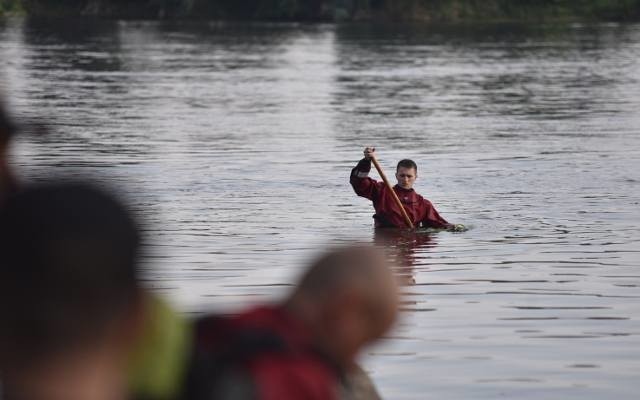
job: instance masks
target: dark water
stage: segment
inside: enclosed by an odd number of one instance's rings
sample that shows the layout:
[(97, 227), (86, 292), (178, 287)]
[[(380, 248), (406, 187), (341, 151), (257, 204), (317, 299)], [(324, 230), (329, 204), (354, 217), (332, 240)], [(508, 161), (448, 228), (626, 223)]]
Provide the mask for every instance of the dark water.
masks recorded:
[[(0, 23), (0, 62), (12, 106), (22, 118), (47, 121), (53, 131), (43, 138), (23, 137), (15, 148), (14, 163), (25, 180), (62, 173), (107, 175), (110, 183), (124, 186), (133, 205), (144, 218), (149, 245), (145, 262), (148, 285), (169, 296), (182, 310), (231, 309), (284, 295), (310, 257), (326, 245), (354, 239), (389, 243), (406, 281), (403, 318), (388, 338), (365, 354), (362, 361), (387, 399), (635, 399), (640, 386), (640, 25), (611, 25), (550, 27), (472, 26), (444, 29), (395, 29), (367, 26), (244, 25), (75, 21), (61, 23), (11, 20)], [(347, 176), (366, 145), (376, 145), (383, 165), (390, 170), (398, 158), (413, 157), (420, 166), (417, 190), (433, 201), (445, 218), (474, 227), (468, 233), (396, 236), (389, 239), (373, 236), (370, 204), (351, 193)]]

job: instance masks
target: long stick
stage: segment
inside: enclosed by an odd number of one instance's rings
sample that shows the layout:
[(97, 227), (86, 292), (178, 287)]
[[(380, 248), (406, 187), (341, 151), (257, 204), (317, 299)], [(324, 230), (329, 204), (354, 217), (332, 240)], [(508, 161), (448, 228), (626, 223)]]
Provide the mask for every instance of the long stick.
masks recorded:
[(406, 211), (404, 207), (387, 178), (377, 160), (375, 157), (371, 157), (371, 161), (372, 161), (378, 173), (390, 191), (393, 197), (403, 216), (406, 223), (410, 229), (414, 229), (414, 226)]

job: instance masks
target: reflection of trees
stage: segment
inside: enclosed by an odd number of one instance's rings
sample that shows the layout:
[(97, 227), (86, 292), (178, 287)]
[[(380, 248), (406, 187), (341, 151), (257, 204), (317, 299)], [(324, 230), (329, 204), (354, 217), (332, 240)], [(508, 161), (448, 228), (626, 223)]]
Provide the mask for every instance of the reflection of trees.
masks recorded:
[[(182, 135), (179, 146), (192, 146), (196, 152), (216, 141), (216, 146), (227, 145), (233, 149), (246, 143), (270, 139), (262, 135), (264, 128), (255, 123), (248, 124), (248, 117), (254, 121), (264, 116), (273, 116), (290, 111), (288, 102), (296, 95), (286, 91), (287, 85), (294, 77), (281, 72), (290, 67), (289, 51), (297, 46), (298, 39), (321, 34), (323, 30), (317, 26), (298, 26), (290, 24), (248, 23), (213, 23), (202, 21), (164, 21), (141, 24), (135, 23), (123, 24), (121, 37), (126, 68), (131, 70), (136, 83), (132, 88), (131, 101), (147, 115), (154, 115), (150, 122), (155, 139), (169, 142), (175, 140), (178, 132)], [(260, 136), (248, 136), (259, 132)]]
[[(36, 117), (53, 128), (49, 134), (39, 137), (37, 143), (41, 148), (37, 153), (45, 158), (51, 152), (56, 153), (56, 145), (64, 144), (74, 151), (76, 158), (73, 162), (87, 164), (88, 154), (110, 153), (124, 155), (140, 152), (141, 148), (130, 148), (123, 140), (130, 132), (116, 131), (115, 126), (122, 125), (120, 116), (116, 118), (117, 110), (127, 110), (123, 104), (132, 84), (127, 74), (123, 74), (122, 50), (119, 34), (119, 25), (117, 21), (76, 19), (72, 20), (27, 18), (22, 27), (24, 44), (29, 56), (25, 58), (23, 68), (29, 85), (24, 88)], [(111, 140), (105, 141), (105, 136)]]
[(346, 9), (353, 13), (354, 0), (293, 0), (289, 1), (275, 0), (127, 0), (23, 0), (24, 7), (30, 14), (51, 15), (91, 15), (121, 17), (145, 17), (149, 18), (182, 17), (216, 18), (234, 20), (267, 20), (326, 20), (331, 18), (336, 8)]
[[(336, 32), (336, 55), (339, 72), (335, 78), (334, 107), (341, 117), (336, 119), (336, 136), (347, 142), (362, 143), (386, 142), (403, 149), (419, 146), (429, 148), (435, 142), (458, 135), (461, 128), (473, 133), (480, 117), (520, 116), (537, 119), (579, 118), (593, 113), (614, 112), (604, 104), (616, 104), (617, 88), (625, 83), (627, 72), (616, 74), (622, 64), (620, 48), (637, 41), (638, 32), (631, 27), (602, 25), (578, 27), (547, 25), (473, 25), (460, 27), (364, 25), (338, 25)], [(452, 129), (451, 120), (456, 120), (457, 132)]]
[(45, 158), (59, 151), (56, 147), (63, 143), (76, 150), (77, 162), (85, 164), (89, 152), (110, 151), (114, 153), (126, 153), (126, 149), (116, 144), (107, 144), (92, 146), (89, 131), (94, 131), (96, 126), (102, 131), (114, 121), (113, 117), (102, 110), (121, 106), (121, 99), (127, 94), (128, 83), (127, 76), (117, 76), (122, 67), (119, 55), (120, 45), (117, 34), (118, 25), (116, 21), (47, 19), (29, 17), (21, 23), (23, 56), (21, 70), (25, 81), (19, 83), (29, 103), (28, 111), (29, 117), (41, 121), (51, 128), (46, 135), (38, 136), (34, 144), (39, 147), (36, 154)]
[(39, 85), (48, 86), (38, 88), (48, 101), (63, 100), (67, 106), (79, 106), (86, 102), (94, 102), (104, 99), (109, 103), (105, 106), (118, 106), (128, 87), (127, 75), (114, 74), (122, 70), (121, 45), (118, 34), (118, 23), (114, 21), (75, 20), (71, 21), (28, 18), (23, 26), (24, 40), (32, 55), (24, 66)]
[[(28, 18), (23, 25), (24, 41), (31, 51), (32, 55), (25, 66), (40, 84), (51, 84), (52, 88), (41, 88), (50, 96), (58, 95), (72, 102), (88, 98), (95, 99), (95, 93), (92, 89), (92, 84), (120, 83), (116, 85), (107, 85), (102, 88), (115, 91), (114, 95), (124, 93), (119, 89), (126, 89), (126, 77), (118, 76), (117, 81), (105, 74), (122, 70), (120, 55), (121, 47), (118, 35), (118, 23), (114, 21), (76, 20), (72, 21)], [(60, 80), (67, 84), (63, 92), (59, 90)], [(46, 75), (50, 79), (38, 79)]]
[[(283, 55), (289, 43), (298, 36), (316, 32), (314, 26), (308, 29), (290, 25), (248, 24), (218, 24), (178, 21), (154, 22), (73, 19), (66, 20), (27, 18), (22, 26), (25, 54), (29, 55), (24, 58), (25, 92), (36, 115), (65, 133), (61, 138), (54, 132), (41, 140), (66, 142), (80, 153), (91, 153), (99, 157), (105, 152), (129, 157), (155, 153), (160, 142), (176, 141), (176, 134), (202, 132), (203, 138), (216, 139), (211, 132), (212, 111), (217, 110), (222, 114), (237, 103), (255, 103), (259, 110), (279, 106), (277, 98), (256, 95), (254, 82), (260, 79), (273, 79), (271, 72), (286, 63)], [(177, 124), (180, 119), (203, 122)]]
[[(443, 21), (468, 21), (518, 19), (525, 20), (539, 20), (545, 17), (556, 18), (567, 18), (584, 17), (595, 19), (629, 20), (640, 16), (640, 0), (429, 0), (22, 0), (22, 4), (30, 13), (103, 15), (126, 17), (174, 17), (187, 16), (238, 19), (311, 20), (323, 20), (351, 18), (364, 19)], [(19, 0), (6, 0), (7, 6)]]
[(415, 283), (414, 270), (419, 254), (428, 251), (436, 246), (436, 242), (432, 236), (428, 233), (416, 231), (393, 229), (374, 229), (374, 244), (385, 249), (390, 259), (397, 268), (396, 272), (401, 282), (407, 285), (411, 285)]

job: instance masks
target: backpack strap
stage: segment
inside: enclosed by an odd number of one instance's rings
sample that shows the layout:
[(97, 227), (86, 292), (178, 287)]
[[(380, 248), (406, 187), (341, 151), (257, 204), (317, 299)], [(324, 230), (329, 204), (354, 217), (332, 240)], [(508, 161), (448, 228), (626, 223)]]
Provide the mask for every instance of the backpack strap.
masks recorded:
[(210, 400), (219, 398), (246, 399), (256, 398), (255, 394), (256, 389), (249, 372), (243, 367), (258, 354), (271, 352), (284, 353), (291, 351), (283, 339), (267, 329), (251, 328), (244, 327), (240, 329), (234, 328), (227, 317), (221, 316), (208, 316), (197, 321), (195, 328), (195, 340), (186, 378), (185, 390), (181, 398), (191, 400)]

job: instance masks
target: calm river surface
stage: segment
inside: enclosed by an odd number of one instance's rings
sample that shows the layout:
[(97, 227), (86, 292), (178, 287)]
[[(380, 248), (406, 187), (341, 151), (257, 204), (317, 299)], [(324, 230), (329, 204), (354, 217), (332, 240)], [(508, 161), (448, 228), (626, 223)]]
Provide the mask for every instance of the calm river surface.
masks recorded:
[(362, 25), (247, 25), (97, 21), (40, 22), (15, 19), (0, 22), (0, 66), (12, 109), (23, 119), (45, 121), (52, 129), (45, 137), (22, 136), (14, 148), (14, 164), (25, 181), (58, 174), (101, 175), (124, 190), (144, 220), (148, 246), (144, 265), (149, 286), (166, 295), (183, 311), (230, 310), (283, 296), (309, 259), (327, 245), (353, 240), (380, 242), (373, 234), (370, 203), (353, 195), (347, 177), (365, 145), (375, 145), (389, 174), (398, 158), (412, 157), (420, 166), (417, 190), (432, 200), (446, 219), (473, 227), (469, 232), (395, 237), (389, 245), (406, 281), (403, 316), (390, 336), (363, 355), (363, 363), (387, 399), (638, 399), (640, 382), (640, 25), (576, 25), (560, 27), (470, 26), (444, 29), (394, 29)]

